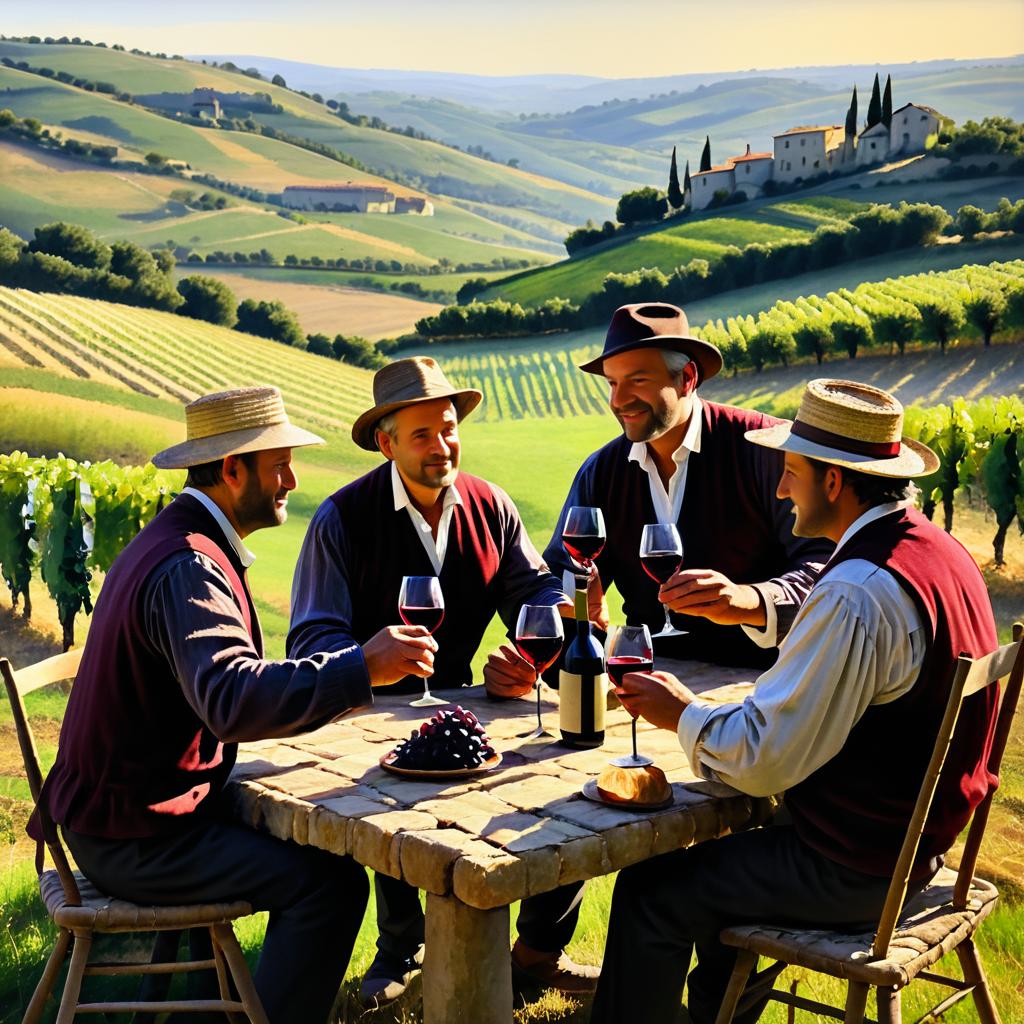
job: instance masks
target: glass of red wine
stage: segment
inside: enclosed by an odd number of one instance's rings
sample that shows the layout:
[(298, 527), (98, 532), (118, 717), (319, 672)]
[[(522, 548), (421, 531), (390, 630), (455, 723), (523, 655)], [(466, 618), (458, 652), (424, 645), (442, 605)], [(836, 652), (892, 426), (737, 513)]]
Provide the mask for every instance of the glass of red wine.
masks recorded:
[(541, 715), (541, 673), (555, 661), (562, 649), (564, 635), (561, 616), (555, 606), (523, 605), (520, 611), (515, 632), (515, 644), (521, 656), (535, 669), (537, 676), (535, 687), (537, 699), (537, 727), (522, 738), (533, 739), (554, 736), (544, 727)]
[(571, 506), (568, 511), (562, 533), (563, 545), (573, 561), (582, 567), (589, 576), (593, 569), (594, 561), (603, 549), (606, 538), (606, 533), (602, 510), (596, 507), (582, 506)]
[[(683, 551), (681, 539), (675, 524), (654, 523), (643, 526), (639, 555), (644, 570), (658, 585), (664, 585), (674, 574), (682, 564)], [(664, 608), (664, 628), (653, 636), (658, 637), (686, 635), (687, 631), (676, 629), (671, 623), (669, 610), (667, 604)]]
[[(399, 598), (399, 612), (403, 622), (409, 626), (423, 626), (431, 635), (440, 627), (444, 617), (444, 602), (438, 578), (434, 576), (405, 576), (402, 580)], [(451, 703), (430, 693), (428, 679), (424, 676), (424, 695), (410, 702), (410, 706), (419, 707), (426, 706), (443, 705)]]
[[(611, 627), (605, 646), (607, 671), (616, 687), (620, 687), (624, 675), (629, 672), (648, 672), (652, 670), (654, 656), (652, 640), (647, 625)], [(636, 718), (632, 718), (632, 754), (620, 756), (610, 761), (612, 765), (625, 768), (646, 766), (654, 763), (650, 758), (637, 754)]]

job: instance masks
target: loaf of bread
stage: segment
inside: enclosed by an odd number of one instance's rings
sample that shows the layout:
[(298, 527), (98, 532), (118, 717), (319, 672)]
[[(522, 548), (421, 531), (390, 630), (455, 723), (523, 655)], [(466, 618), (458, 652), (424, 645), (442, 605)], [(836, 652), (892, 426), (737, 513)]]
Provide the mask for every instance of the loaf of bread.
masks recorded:
[(671, 797), (672, 791), (663, 771), (654, 764), (637, 768), (626, 768), (611, 766), (604, 769), (597, 778), (598, 791), (603, 798), (609, 801), (635, 803), (643, 805), (657, 805), (663, 803)]

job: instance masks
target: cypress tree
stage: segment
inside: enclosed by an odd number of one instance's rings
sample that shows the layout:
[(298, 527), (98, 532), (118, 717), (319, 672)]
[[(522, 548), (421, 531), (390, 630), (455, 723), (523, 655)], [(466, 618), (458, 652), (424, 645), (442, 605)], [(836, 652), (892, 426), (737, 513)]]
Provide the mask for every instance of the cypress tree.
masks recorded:
[(674, 145), (672, 153), (667, 194), (668, 200), (672, 208), (676, 210), (680, 209), (684, 203), (683, 194), (680, 188), (678, 176), (676, 154), (676, 148)]
[(685, 194), (691, 192), (691, 179), (689, 165), (689, 161), (687, 160), (684, 173), (683, 193)]
[(881, 121), (882, 114), (880, 90), (880, 86), (878, 74), (875, 74), (871, 98), (869, 104), (865, 128), (869, 128)]
[(709, 136), (706, 138), (705, 145), (703, 149), (699, 169), (700, 173), (711, 169), (711, 158), (710, 141)]
[(887, 128), (891, 127), (893, 109), (892, 102), (892, 94), (891, 75), (887, 75), (887, 79), (884, 90), (882, 101), (882, 105), (881, 120)]
[(857, 87), (854, 85), (851, 100), (846, 117), (845, 128), (845, 134), (847, 138), (854, 138), (857, 133), (858, 101), (857, 96)]

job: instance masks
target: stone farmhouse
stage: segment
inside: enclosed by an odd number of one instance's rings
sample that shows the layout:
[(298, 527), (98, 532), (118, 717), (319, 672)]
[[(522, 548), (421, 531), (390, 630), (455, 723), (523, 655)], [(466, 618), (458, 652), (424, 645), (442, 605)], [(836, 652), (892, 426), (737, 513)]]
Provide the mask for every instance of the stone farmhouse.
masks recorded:
[(349, 182), (343, 184), (331, 185), (302, 185), (286, 186), (280, 197), (281, 204), (292, 209), (371, 213), (403, 213), (432, 216), (434, 212), (433, 203), (422, 197), (398, 196), (386, 186)]
[(745, 155), (729, 158), (724, 164), (691, 174), (691, 188), (684, 196), (685, 206), (700, 211), (710, 205), (717, 195), (720, 199), (742, 192), (748, 199), (764, 195), (768, 181), (791, 186), (832, 173), (853, 173), (867, 167), (924, 153), (946, 118), (932, 107), (909, 103), (893, 112), (889, 126), (881, 121), (864, 129), (855, 137), (848, 137), (843, 125), (818, 125), (794, 127), (774, 136), (773, 153), (752, 153), (748, 143)]

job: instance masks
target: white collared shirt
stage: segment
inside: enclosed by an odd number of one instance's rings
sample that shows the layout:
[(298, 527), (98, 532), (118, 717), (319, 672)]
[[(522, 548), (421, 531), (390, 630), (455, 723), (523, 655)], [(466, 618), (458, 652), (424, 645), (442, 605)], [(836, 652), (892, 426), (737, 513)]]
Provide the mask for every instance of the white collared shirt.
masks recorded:
[[(679, 740), (697, 777), (721, 780), (750, 795), (778, 794), (801, 781), (839, 752), (855, 724), (869, 706), (891, 702), (908, 692), (917, 680), (924, 658), (927, 640), (923, 621), (912, 599), (889, 571), (863, 559), (850, 559), (836, 566), (813, 587), (781, 645), (777, 663), (758, 677), (753, 693), (740, 704), (717, 705), (696, 699), (681, 713), (677, 728)], [(869, 509), (844, 532), (836, 552), (869, 523), (900, 510), (903, 503), (891, 503)]]
[(645, 441), (632, 444), (627, 461), (636, 462), (647, 475), (657, 522), (664, 524), (678, 524), (685, 488), (689, 454), (700, 452), (702, 431), (702, 403), (695, 393), (692, 397), (692, 409), (689, 423), (680, 445), (672, 455), (676, 466), (666, 491), (655, 461)]
[(448, 486), (444, 493), (441, 518), (438, 525), (436, 539), (433, 535), (430, 525), (409, 498), (396, 463), (391, 461), (391, 475), (395, 510), (407, 509), (414, 527), (437, 575), (441, 573), (446, 553), (449, 529), (455, 506), (462, 504), (462, 499), (454, 484)]
[(201, 503), (211, 514), (221, 528), (227, 540), (237, 555), (244, 568), (250, 567), (254, 562), (256, 557), (244, 544), (237, 532), (218, 505), (205, 493), (193, 487), (185, 487), (181, 493), (190, 495)]

